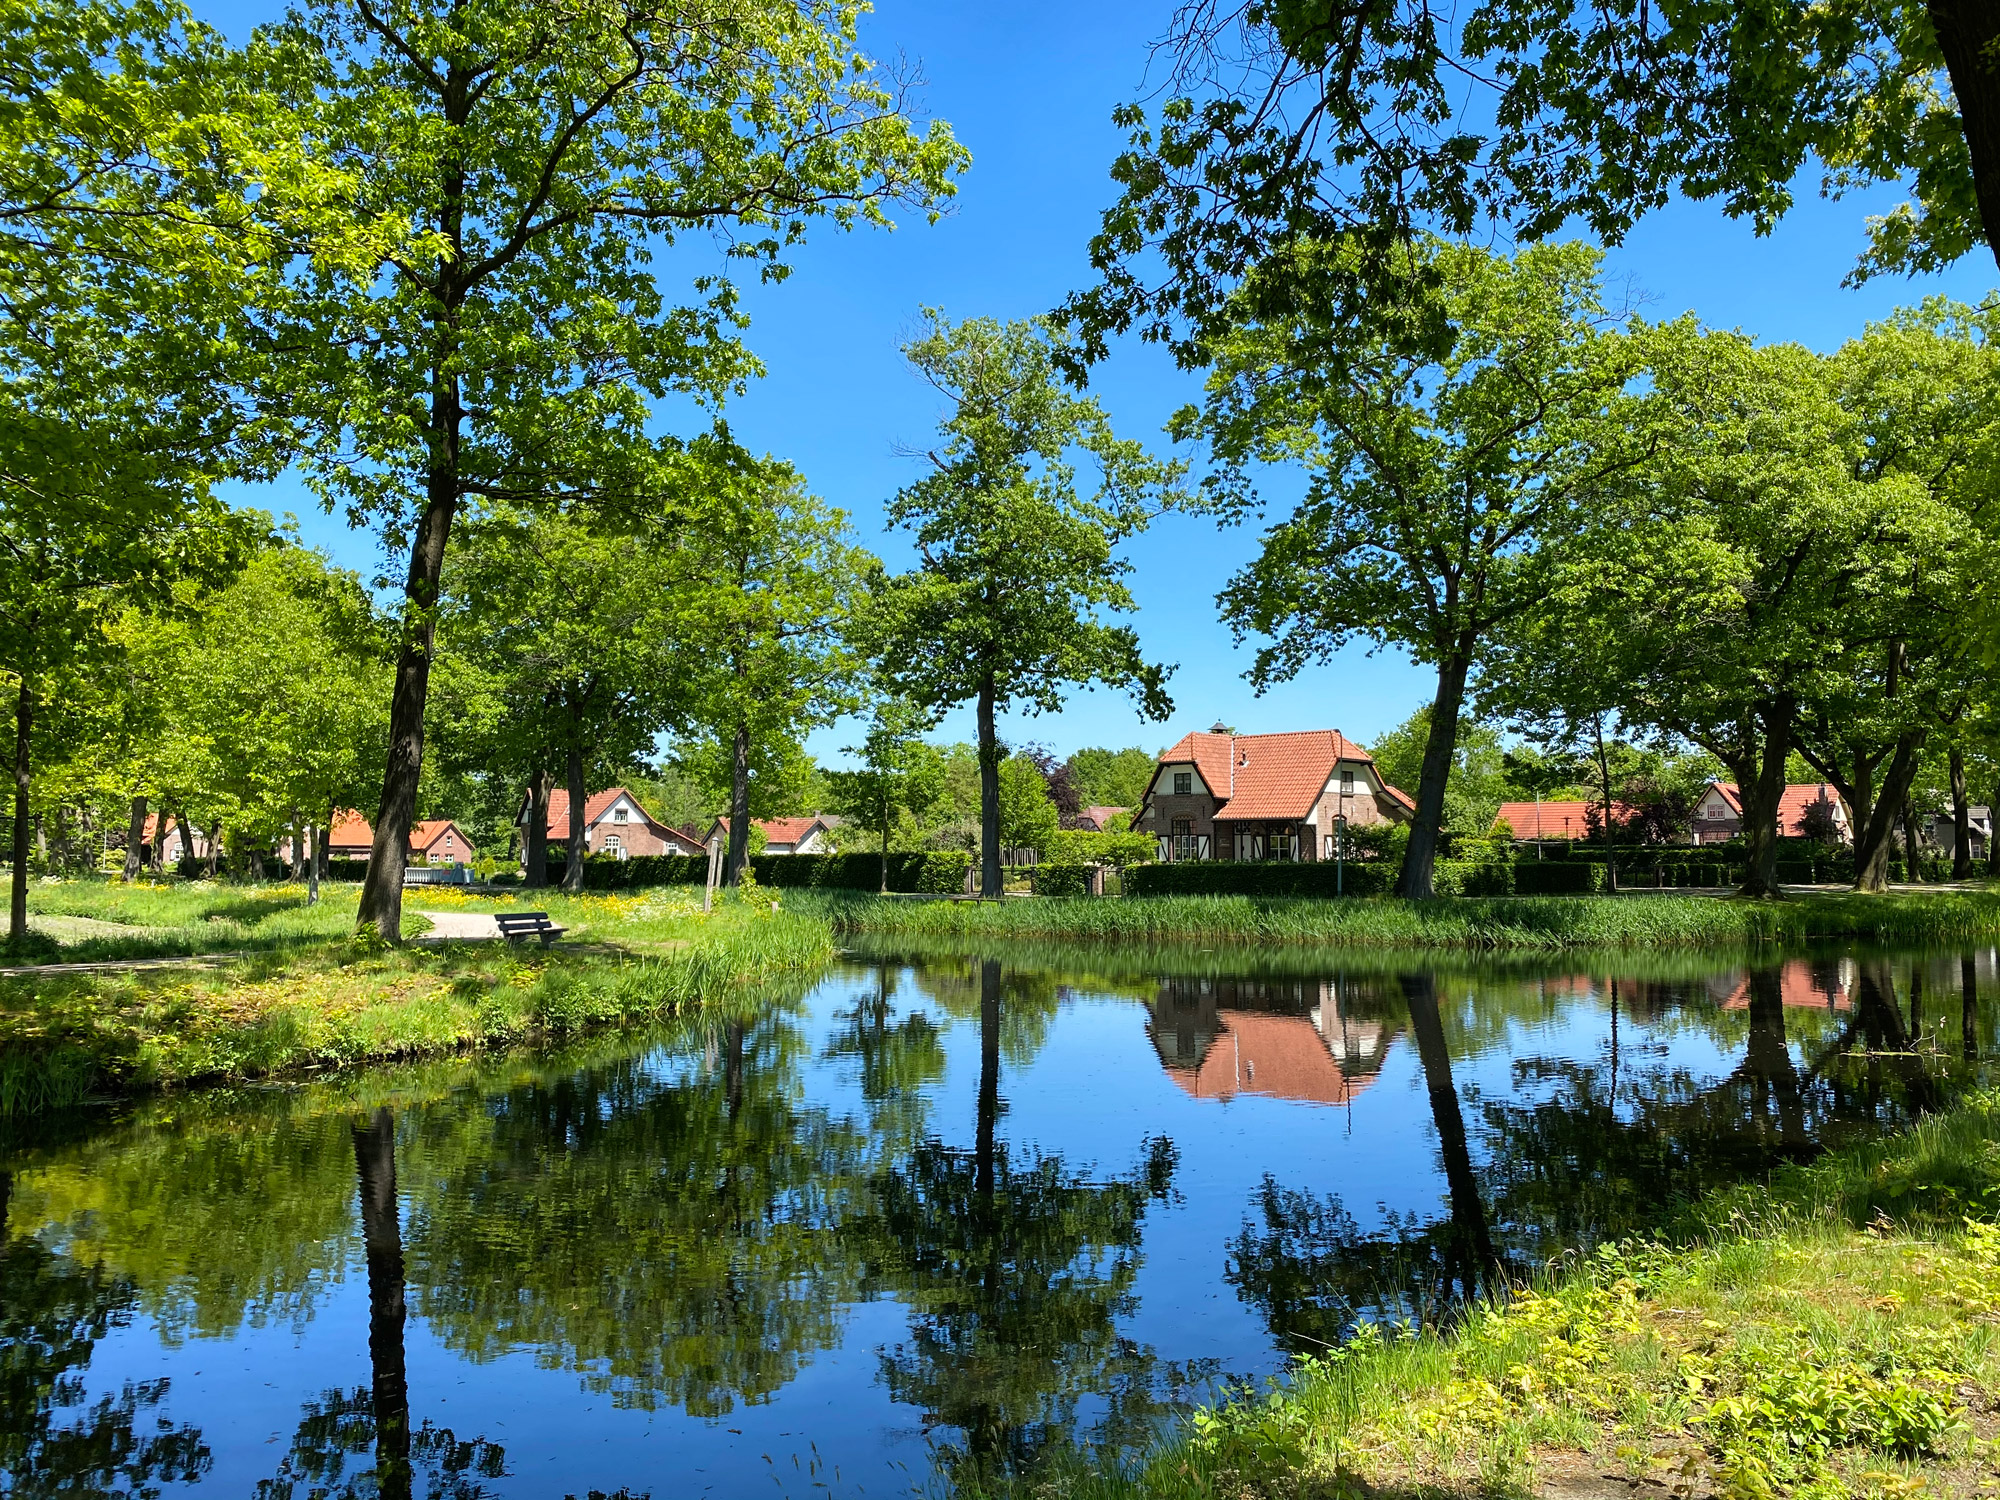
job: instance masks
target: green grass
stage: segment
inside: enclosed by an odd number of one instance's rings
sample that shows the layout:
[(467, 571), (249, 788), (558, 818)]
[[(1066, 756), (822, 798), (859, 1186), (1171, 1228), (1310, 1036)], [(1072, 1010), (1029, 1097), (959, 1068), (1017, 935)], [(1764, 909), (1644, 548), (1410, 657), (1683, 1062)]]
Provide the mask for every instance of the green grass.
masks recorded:
[[(320, 903), (308, 907), (304, 885), (218, 883), (202, 881), (124, 884), (112, 879), (40, 880), (29, 889), (30, 925), (45, 942), (27, 961), (90, 962), (234, 952), (271, 952), (309, 947), (343, 939), (352, 929), (359, 895), (357, 886), (326, 886)], [(406, 916), (405, 935), (420, 935), (426, 924)]]
[(795, 893), (791, 905), (823, 914), (839, 934), (923, 938), (1028, 938), (1162, 942), (1193, 940), (1253, 944), (1287, 943), (1364, 947), (1535, 948), (1672, 946), (1703, 947), (1838, 940), (1914, 944), (1969, 940), (2000, 934), (2000, 892), (1872, 895), (1813, 895), (1770, 903), (1711, 897), (1636, 895), (1602, 897), (1450, 898), (1418, 903), (1386, 898), (1327, 900), (1205, 896), (969, 902), (886, 900), (877, 897)]
[(1983, 1093), (1896, 1136), (1858, 1146), (1697, 1203), (1659, 1243), (1606, 1246), (1444, 1329), (1369, 1329), (1341, 1350), (1297, 1364), (1287, 1385), (1196, 1415), (1152, 1453), (1129, 1465), (1076, 1458), (1010, 1490), (1080, 1500), (1213, 1500), (1223, 1497), (1611, 1494), (1628, 1482), (1640, 1493), (1780, 1497), (1981, 1495), (2000, 1487), (2000, 1426), (1992, 1413), (2000, 1379), (2000, 1093)]
[(376, 944), (341, 942), (268, 952), (206, 968), (93, 973), (0, 980), (0, 1116), (48, 1111), (97, 1096), (200, 1083), (236, 1081), (371, 1060), (439, 1055), (463, 1049), (560, 1038), (598, 1027), (648, 1022), (737, 997), (749, 987), (819, 973), (834, 955), (830, 931), (817, 919), (731, 902), (708, 918), (675, 899), (576, 898), (572, 915), (607, 939), (623, 930), (623, 946), (577, 950), (467, 943), (391, 950)]

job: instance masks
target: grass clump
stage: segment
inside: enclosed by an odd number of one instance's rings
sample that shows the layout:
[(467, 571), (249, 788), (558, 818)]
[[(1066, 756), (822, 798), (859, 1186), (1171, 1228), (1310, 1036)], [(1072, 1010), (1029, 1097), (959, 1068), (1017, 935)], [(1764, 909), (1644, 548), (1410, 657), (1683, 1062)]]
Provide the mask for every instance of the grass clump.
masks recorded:
[(28, 1114), (74, 1104), (89, 1097), (198, 1083), (236, 1081), (329, 1066), (440, 1054), (467, 1048), (564, 1037), (598, 1027), (649, 1022), (736, 997), (748, 986), (820, 969), (835, 955), (829, 929), (817, 919), (731, 901), (708, 917), (683, 902), (626, 897), (629, 909), (590, 912), (601, 938), (614, 935), (621, 919), (635, 935), (627, 945), (544, 949), (485, 942), (391, 949), (377, 942), (351, 941), (256, 955), (207, 968), (38, 976), (0, 980), (0, 1116)]
[(1297, 1364), (1288, 1383), (1199, 1414), (1143, 1461), (1039, 1477), (1033, 1491), (1091, 1500), (1211, 1497), (1611, 1494), (1630, 1491), (1754, 1499), (1989, 1494), (2000, 1487), (2000, 1222), (2000, 1094), (1986, 1093), (1894, 1137), (1781, 1171), (1770, 1183), (1704, 1199), (1660, 1242), (1605, 1246), (1468, 1313), (1450, 1329), (1366, 1326), (1342, 1348)]
[(1451, 898), (1417, 902), (1390, 898), (1327, 899), (1188, 896), (925, 902), (816, 893), (805, 899), (841, 933), (924, 938), (984, 937), (1164, 942), (1185, 939), (1253, 944), (1287, 943), (1363, 947), (1535, 948), (1672, 946), (1704, 947), (1842, 939), (1889, 943), (1923, 943), (1973, 939), (2000, 932), (2000, 892), (1873, 896), (1812, 894), (1781, 902), (1639, 893), (1622, 896)]

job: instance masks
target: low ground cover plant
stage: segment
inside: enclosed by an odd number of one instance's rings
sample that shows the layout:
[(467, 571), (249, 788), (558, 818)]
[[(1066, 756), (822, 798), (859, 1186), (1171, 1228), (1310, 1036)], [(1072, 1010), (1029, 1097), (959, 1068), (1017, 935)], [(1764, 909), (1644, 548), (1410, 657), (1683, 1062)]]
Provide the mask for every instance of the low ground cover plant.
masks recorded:
[(1478, 1307), (1450, 1327), (1366, 1326), (1341, 1348), (1298, 1362), (1288, 1384), (1198, 1414), (1157, 1450), (1132, 1466), (1071, 1467), (1036, 1488), (1085, 1500), (1218, 1496), (1494, 1495), (1650, 1493), (1758, 1500), (1992, 1494), (2000, 1481), (2000, 1094), (1988, 1092), (1918, 1124), (1908, 1135), (1870, 1143), (1697, 1203), (1657, 1241), (1604, 1246)]

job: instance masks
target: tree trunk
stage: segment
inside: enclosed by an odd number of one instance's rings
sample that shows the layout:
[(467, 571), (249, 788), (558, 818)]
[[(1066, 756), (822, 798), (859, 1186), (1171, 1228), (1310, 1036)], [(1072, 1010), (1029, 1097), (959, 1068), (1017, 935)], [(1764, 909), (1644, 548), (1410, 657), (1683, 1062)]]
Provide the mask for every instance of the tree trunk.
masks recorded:
[(1904, 1081), (1907, 1106), (1915, 1113), (1929, 1113), (1942, 1103), (1938, 1085), (1914, 1050), (1913, 1040), (1894, 1001), (1893, 973), (1887, 961), (1861, 962), (1856, 998), (1856, 1020), (1870, 1051), (1879, 1054)]
[(1398, 894), (1407, 899), (1429, 899), (1434, 893), (1434, 871), (1440, 839), (1443, 807), (1456, 746), (1456, 735), (1470, 661), (1469, 647), (1464, 646), (1440, 662), (1411, 832), (1398, 881)]
[(218, 873), (225, 827), (219, 819), (213, 826), (208, 836), (208, 849), (206, 873), (207, 878), (213, 880)]
[(175, 820), (175, 813), (170, 803), (163, 798), (155, 825), (153, 839), (150, 851), (150, 867), (155, 874), (164, 875), (166, 868), (165, 852), (170, 826)]
[(405, 1352), (405, 1278), (396, 1181), (393, 1116), (387, 1108), (379, 1108), (368, 1125), (352, 1127), (369, 1292), (369, 1349), (372, 1371), (372, 1409), (375, 1428), (377, 1493), (385, 1500), (407, 1500), (411, 1493), (409, 1405)]
[(148, 809), (148, 800), (143, 794), (132, 799), (128, 823), (128, 837), (123, 864), (122, 879), (128, 884), (137, 880), (141, 870), (145, 823)]
[(1798, 1074), (1788, 1046), (1782, 998), (1782, 963), (1753, 968), (1748, 976), (1749, 998), (1749, 1030), (1743, 1068), (1758, 1084), (1761, 1104), (1767, 1096), (1775, 1106), (1780, 1140), (1788, 1148), (1802, 1151), (1808, 1147)]
[(980, 1069), (977, 1098), (977, 1116), (975, 1150), (975, 1191), (978, 1204), (990, 1211), (994, 1192), (997, 1120), (999, 1112), (998, 1088), (1000, 1068), (1001, 966), (998, 960), (984, 959), (980, 966), (981, 1023), (980, 1028)]
[(34, 702), (34, 694), (28, 678), (24, 675), (20, 682), (17, 698), (16, 741), (14, 760), (14, 818), (10, 899), (9, 942), (17, 945), (25, 943), (28, 935), (27, 902), (31, 823), (31, 754)]
[(1971, 164), (1975, 196), (1990, 253), (2000, 260), (2000, 11), (1985, 0), (1928, 0), (1926, 11), (1945, 62), (1960, 115)]
[(548, 820), (550, 795), (548, 773), (538, 767), (531, 775), (528, 790), (527, 823), (524, 844), (524, 885), (532, 889), (545, 888), (547, 881), (547, 864)]
[(1450, 1197), (1453, 1228), (1465, 1264), (1461, 1277), (1466, 1301), (1477, 1300), (1483, 1289), (1498, 1285), (1501, 1270), (1471, 1159), (1461, 1106), (1456, 1091), (1433, 976), (1427, 971), (1403, 976), (1399, 981), (1410, 1015), (1440, 1148)]
[(1922, 883), (1923, 879), (1918, 831), (1911, 804), (1906, 794), (1901, 804), (1901, 818), (1904, 849), (1906, 878), (1911, 883)]
[(1897, 817), (1918, 768), (1918, 759), (1925, 736), (1922, 729), (1907, 731), (1896, 743), (1879, 786), (1875, 782), (1875, 773), (1883, 759), (1882, 752), (1870, 754), (1860, 743), (1850, 743), (1846, 761), (1841, 759), (1836, 748), (1823, 754), (1812, 745), (1800, 743), (1801, 752), (1840, 794), (1850, 810), (1855, 850), (1855, 891), (1885, 891)]
[(1004, 894), (1000, 849), (999, 748), (996, 726), (996, 686), (991, 672), (982, 677), (977, 701), (978, 752), (980, 775), (981, 861), (980, 892), (983, 898), (996, 899)]
[(424, 720), (434, 645), (436, 607), (448, 536), (458, 502), (459, 414), (456, 376), (441, 377), (432, 402), (432, 447), (426, 506), (413, 543), (405, 589), (406, 609), (390, 710), (389, 744), (372, 845), (357, 914), (357, 931), (372, 929), (390, 944), (401, 944), (401, 914), (409, 832), (414, 823), (424, 746)]
[(1779, 695), (1754, 709), (1741, 758), (1728, 761), (1737, 779), (1747, 850), (1743, 894), (1756, 897), (1771, 897), (1781, 894), (1775, 875), (1777, 818), (1785, 782), (1785, 762), (1791, 750), (1796, 707), (1789, 695)]
[(1970, 956), (1962, 956), (1960, 963), (1961, 991), (1961, 1044), (1964, 1057), (1970, 1061), (1977, 1056), (1977, 988), (1975, 959)]
[(1949, 773), (1953, 823), (1953, 847), (1952, 878), (1956, 881), (1967, 880), (1972, 873), (1971, 836), (1968, 793), (1963, 751), (1955, 746), (1949, 753)]
[(308, 823), (306, 829), (307, 843), (305, 851), (305, 869), (306, 873), (308, 906), (316, 905), (321, 898), (321, 881), (326, 829)]
[(891, 808), (885, 799), (882, 833), (880, 880), (880, 894), (888, 895), (888, 864), (890, 852), (891, 832)]
[(724, 877), (725, 885), (738, 886), (747, 867), (749, 854), (749, 826), (748, 773), (749, 733), (747, 721), (739, 721), (735, 729), (732, 748), (729, 831)]
[(585, 760), (581, 748), (573, 745), (567, 751), (566, 778), (569, 801), (569, 834), (564, 872), (561, 887), (565, 892), (580, 892), (583, 887), (584, 863), (588, 850), (588, 838), (585, 778)]
[(1600, 789), (1602, 794), (1603, 826), (1606, 843), (1607, 888), (1614, 893), (1619, 889), (1615, 848), (1616, 828), (1608, 765), (1608, 757), (1603, 734), (1602, 713), (1593, 714), (1593, 728), (1596, 758), (1600, 775)]

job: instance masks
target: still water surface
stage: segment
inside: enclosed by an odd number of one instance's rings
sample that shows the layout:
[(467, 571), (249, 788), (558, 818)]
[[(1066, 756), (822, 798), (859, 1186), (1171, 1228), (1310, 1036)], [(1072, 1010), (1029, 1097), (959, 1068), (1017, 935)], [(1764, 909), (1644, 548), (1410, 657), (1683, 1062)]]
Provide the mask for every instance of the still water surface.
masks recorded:
[(1455, 1298), (1577, 1246), (1660, 1224), (1674, 1199), (1899, 1123), (1976, 1077), (1994, 1044), (1995, 955), (1823, 953), (1753, 968), (1725, 959), (1560, 958), (1433, 968), (1286, 954), (1018, 949), (855, 956), (802, 994), (775, 995), (742, 1022), (594, 1040), (568, 1050), (364, 1074), (309, 1087), (198, 1095), (46, 1127), (0, 1151), (0, 1494), (200, 1493), (239, 1496), (894, 1494), (937, 1490), (963, 1465), (1018, 1471), (1069, 1445), (1142, 1442), (1174, 1410), (1339, 1340), (1363, 1318), (1446, 1317)]

